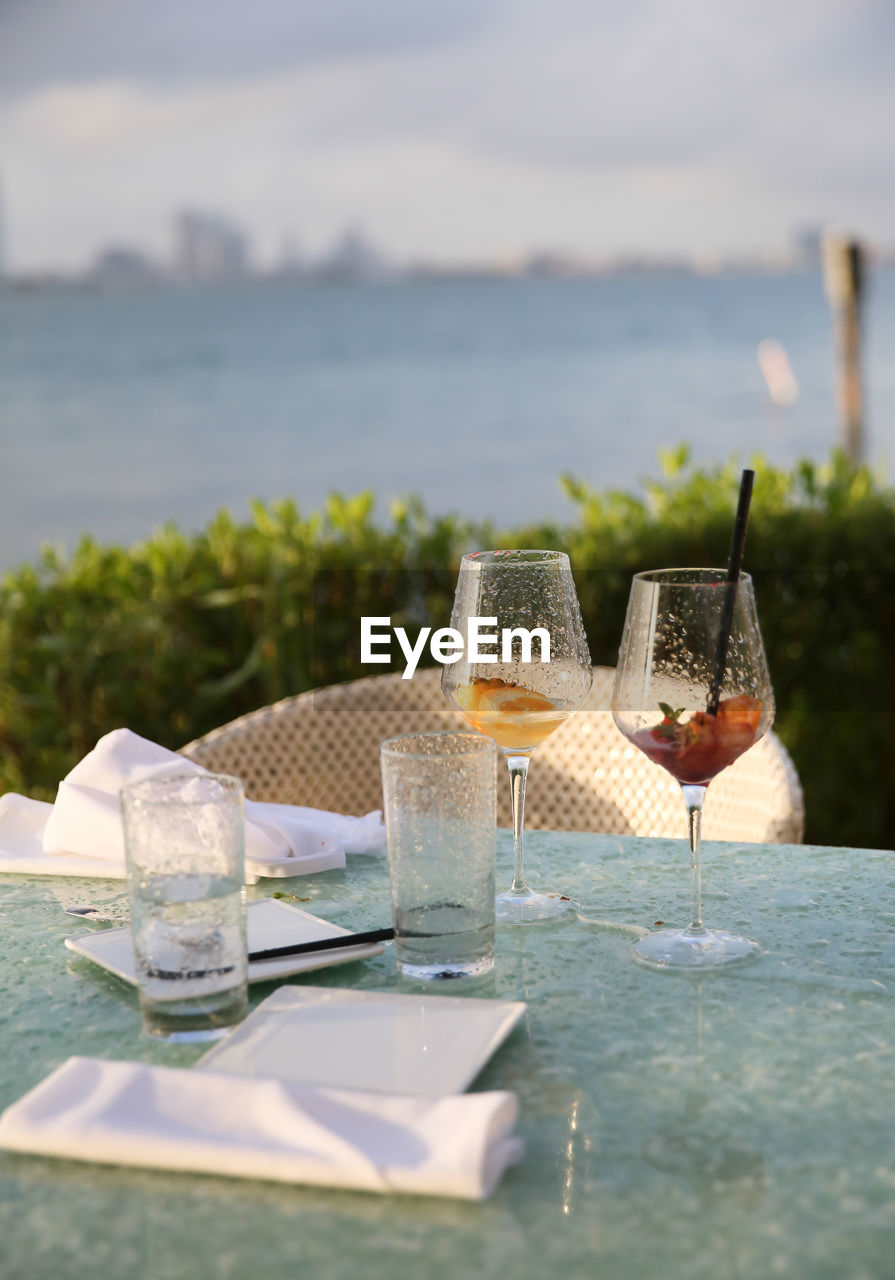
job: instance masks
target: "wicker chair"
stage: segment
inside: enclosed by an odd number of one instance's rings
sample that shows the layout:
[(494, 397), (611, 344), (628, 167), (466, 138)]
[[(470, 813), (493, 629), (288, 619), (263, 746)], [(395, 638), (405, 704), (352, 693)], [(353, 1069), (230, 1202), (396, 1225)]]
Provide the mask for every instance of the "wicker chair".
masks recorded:
[[(248, 714), (182, 747), (182, 754), (207, 768), (240, 776), (250, 797), (357, 814), (381, 807), (379, 747), (383, 739), (400, 733), (457, 728), (464, 723), (440, 693), (441, 668), (422, 671), (406, 682), (397, 674), (367, 678), (313, 690)], [(590, 701), (537, 749), (526, 796), (526, 827), (680, 837), (686, 830), (679, 784), (627, 742), (614, 725), (608, 710), (614, 670), (597, 666)], [(703, 828), (707, 839), (778, 843), (800, 843), (804, 821), (802, 792), (792, 760), (777, 737), (772, 732), (718, 777), (708, 791)], [(510, 826), (509, 785), (498, 787), (500, 823)]]

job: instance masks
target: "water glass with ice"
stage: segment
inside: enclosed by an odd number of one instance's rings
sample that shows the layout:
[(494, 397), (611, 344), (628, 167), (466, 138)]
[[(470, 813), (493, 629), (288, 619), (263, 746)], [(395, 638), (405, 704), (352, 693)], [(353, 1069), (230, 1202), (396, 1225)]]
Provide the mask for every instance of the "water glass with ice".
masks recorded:
[(398, 969), (410, 978), (436, 979), (481, 976), (493, 967), (495, 914), (496, 796), (496, 747), (493, 741), (474, 734), (449, 732), (405, 735), (385, 741), (381, 748), (384, 806), (388, 845), (388, 863)]
[(238, 779), (223, 775), (180, 771), (132, 782), (121, 790), (121, 799), (135, 964), (144, 1029), (150, 1034), (176, 1040), (204, 1040), (219, 1037), (247, 1014), (247, 958), (244, 879), (245, 845), (242, 784)]

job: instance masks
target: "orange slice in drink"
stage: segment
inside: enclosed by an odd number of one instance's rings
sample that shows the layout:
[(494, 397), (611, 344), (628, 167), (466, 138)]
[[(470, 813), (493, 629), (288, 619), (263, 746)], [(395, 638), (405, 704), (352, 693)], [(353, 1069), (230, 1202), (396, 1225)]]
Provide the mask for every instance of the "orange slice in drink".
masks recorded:
[(476, 730), (492, 738), (505, 750), (528, 753), (558, 727), (566, 717), (552, 701), (541, 694), (499, 679), (485, 680), (480, 679), (454, 693), (454, 702)]

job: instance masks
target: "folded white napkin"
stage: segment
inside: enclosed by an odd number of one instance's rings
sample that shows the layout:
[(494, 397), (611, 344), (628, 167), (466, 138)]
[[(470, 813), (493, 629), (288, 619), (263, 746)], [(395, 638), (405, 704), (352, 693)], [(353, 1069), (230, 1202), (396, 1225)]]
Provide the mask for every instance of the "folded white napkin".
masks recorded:
[[(0, 797), (0, 872), (81, 875), (121, 878), (125, 875), (123, 833), (118, 792), (125, 783), (172, 772), (207, 772), (194, 763), (127, 730), (121, 728), (105, 735), (60, 784), (53, 806), (11, 793)], [(302, 807), (246, 801), (246, 881), (253, 884), (263, 876), (280, 877), (299, 875), (344, 866), (346, 852), (380, 852), (385, 846), (385, 831), (379, 811), (357, 818)]]
[(0, 1147), (15, 1151), (88, 1161), (386, 1192), (405, 1192), (482, 1200), (494, 1190), (507, 1166), (522, 1157), (522, 1141), (511, 1134), (519, 1111), (515, 1094), (496, 1091), (430, 1099), (298, 1086), (279, 1081), (73, 1056), (0, 1116)]

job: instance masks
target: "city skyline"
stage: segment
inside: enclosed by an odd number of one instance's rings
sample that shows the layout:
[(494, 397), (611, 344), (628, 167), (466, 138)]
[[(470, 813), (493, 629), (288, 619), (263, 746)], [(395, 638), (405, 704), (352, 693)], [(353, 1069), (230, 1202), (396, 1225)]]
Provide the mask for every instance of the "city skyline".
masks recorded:
[(343, 227), (359, 224), (394, 261), (495, 262), (544, 251), (594, 257), (783, 253), (794, 228), (831, 222), (889, 249), (895, 224), (895, 185), (885, 128), (894, 108), (895, 13), (884, 0), (794, 0), (784, 8), (753, 0), (647, 0), (625, 7), (599, 0), (457, 0), (451, 5), (414, 6), (397, 0), (348, 0), (333, 10), (302, 0), (257, 0), (250, 12), (240, 0), (161, 0), (153, 6), (119, 0), (113, 15), (103, 0), (48, 0), (40, 6), (6, 5), (0, 20), (0, 152), (6, 197), (6, 261), (10, 272), (81, 270), (114, 238), (157, 258), (168, 251), (168, 211), (176, 207), (223, 210), (234, 223), (251, 227), (259, 267), (277, 262), (284, 237), (298, 237), (304, 253), (319, 257)]
[[(820, 226), (795, 228), (782, 249), (743, 254), (717, 255), (702, 253), (635, 253), (592, 255), (565, 252), (559, 245), (494, 259), (482, 258), (449, 263), (427, 258), (400, 259), (387, 255), (358, 222), (336, 229), (318, 253), (309, 252), (295, 235), (285, 236), (274, 259), (261, 263), (254, 253), (252, 228), (235, 222), (219, 209), (179, 208), (168, 216), (167, 248), (159, 255), (113, 235), (87, 262), (66, 271), (7, 272), (0, 266), (0, 279), (20, 289), (82, 287), (109, 292), (131, 292), (171, 285), (207, 286), (269, 280), (371, 282), (417, 277), (464, 276), (581, 278), (637, 272), (685, 272), (701, 275), (728, 273), (780, 273), (820, 269), (826, 232), (841, 238), (842, 228)], [(893, 248), (860, 241), (869, 262), (883, 267), (895, 264)]]

